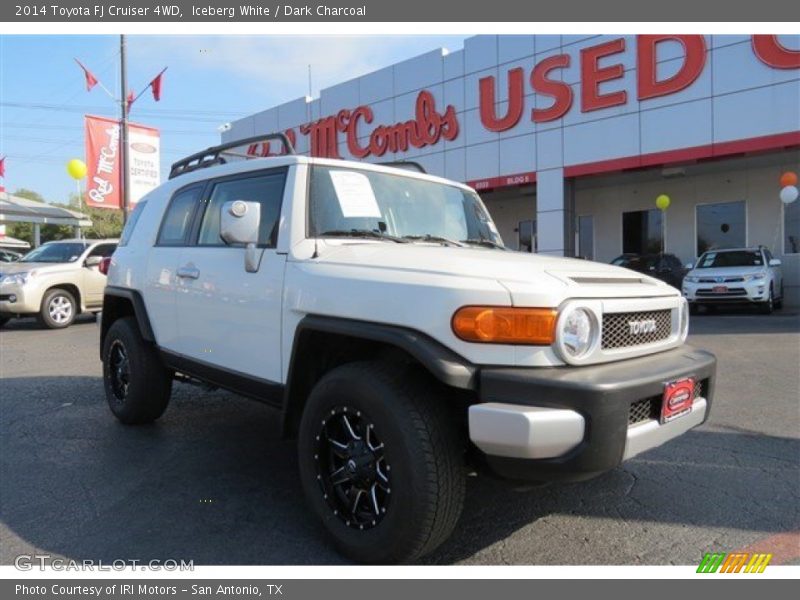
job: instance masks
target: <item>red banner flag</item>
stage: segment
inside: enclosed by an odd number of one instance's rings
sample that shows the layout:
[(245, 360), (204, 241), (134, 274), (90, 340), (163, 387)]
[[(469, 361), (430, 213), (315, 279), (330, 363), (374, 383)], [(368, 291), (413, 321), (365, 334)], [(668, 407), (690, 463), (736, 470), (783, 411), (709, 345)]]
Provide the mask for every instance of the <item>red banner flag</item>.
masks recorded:
[(159, 102), (161, 97), (162, 83), (162, 79), (165, 69), (155, 77), (149, 84), (151, 88), (154, 100)]
[(130, 111), (131, 107), (134, 102), (136, 98), (133, 90), (130, 90), (127, 97), (127, 110)]
[[(86, 115), (85, 120), (85, 135), (87, 171), (86, 204), (91, 207), (119, 209), (122, 203), (120, 189), (120, 126), (118, 120)], [(160, 147), (158, 130), (138, 124), (128, 123), (129, 195), (132, 207), (145, 194), (156, 187), (160, 182)]]
[(0, 177), (5, 177), (5, 157), (1, 158), (0, 159)]
[(97, 78), (75, 57), (76, 64), (77, 63), (83, 71), (85, 76), (87, 92), (91, 90), (94, 86), (98, 84)]

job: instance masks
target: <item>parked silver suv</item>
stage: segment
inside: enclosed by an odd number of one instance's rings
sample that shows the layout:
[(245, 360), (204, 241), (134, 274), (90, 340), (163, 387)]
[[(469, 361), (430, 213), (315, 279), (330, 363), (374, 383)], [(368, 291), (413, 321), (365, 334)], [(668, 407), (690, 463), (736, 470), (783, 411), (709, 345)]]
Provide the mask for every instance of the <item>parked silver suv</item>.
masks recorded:
[(85, 240), (71, 239), (47, 243), (33, 250), (16, 262), (0, 265), (0, 327), (13, 317), (36, 315), (43, 326), (54, 329), (68, 327), (82, 311), (98, 312), (102, 309), (103, 293), (107, 277), (98, 269), (103, 258), (111, 256), (117, 246), (118, 240)]

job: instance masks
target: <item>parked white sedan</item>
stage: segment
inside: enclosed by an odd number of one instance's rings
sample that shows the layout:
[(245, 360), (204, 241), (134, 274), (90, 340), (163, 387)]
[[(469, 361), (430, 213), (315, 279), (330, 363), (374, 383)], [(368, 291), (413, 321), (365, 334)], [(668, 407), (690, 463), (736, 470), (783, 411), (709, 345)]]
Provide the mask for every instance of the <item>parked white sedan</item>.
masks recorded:
[(780, 308), (783, 300), (783, 279), (780, 260), (773, 258), (769, 250), (763, 247), (710, 250), (701, 255), (683, 280), (682, 291), (689, 303), (691, 312), (695, 312), (700, 304), (708, 306), (720, 304), (743, 303), (756, 303), (763, 312), (769, 314), (776, 308)]

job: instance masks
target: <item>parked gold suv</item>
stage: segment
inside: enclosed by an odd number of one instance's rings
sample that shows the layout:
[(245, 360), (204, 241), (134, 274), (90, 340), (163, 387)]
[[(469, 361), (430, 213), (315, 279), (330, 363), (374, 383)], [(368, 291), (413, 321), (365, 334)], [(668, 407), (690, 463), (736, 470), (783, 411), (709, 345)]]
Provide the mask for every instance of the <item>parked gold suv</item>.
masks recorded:
[(68, 327), (81, 312), (98, 312), (102, 309), (103, 293), (107, 278), (99, 269), (103, 258), (110, 257), (116, 248), (119, 240), (85, 240), (71, 239), (50, 242), (36, 248), (14, 263), (0, 265), (0, 327), (13, 317), (35, 315), (43, 326), (54, 329)]

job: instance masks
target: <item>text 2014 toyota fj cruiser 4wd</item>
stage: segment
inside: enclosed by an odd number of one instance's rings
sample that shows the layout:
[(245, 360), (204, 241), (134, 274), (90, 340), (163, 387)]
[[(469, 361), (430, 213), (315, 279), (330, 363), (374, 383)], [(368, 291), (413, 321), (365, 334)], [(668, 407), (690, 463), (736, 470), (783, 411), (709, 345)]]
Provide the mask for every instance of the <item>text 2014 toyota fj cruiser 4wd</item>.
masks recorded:
[(287, 148), (284, 156), (232, 161), (236, 147), (255, 143), (253, 139), (215, 147), (174, 164), (170, 180), (141, 200), (132, 214), (111, 263), (103, 306), (100, 342), (106, 394), (112, 411), (122, 423), (149, 423), (165, 412), (174, 378), (198, 380), (267, 402), (282, 411), (285, 434), (298, 437), (300, 477), (309, 504), (344, 554), (361, 562), (409, 561), (434, 549), (452, 533), (463, 507), (466, 460), (483, 462), (502, 476), (537, 480), (590, 478), (703, 423), (710, 410), (716, 368), (713, 355), (684, 345), (688, 327), (687, 303), (675, 289), (655, 279), (620, 268), (586, 261), (508, 252), (478, 195), (465, 185), (405, 169), (293, 155), (289, 141), (278, 135)]

